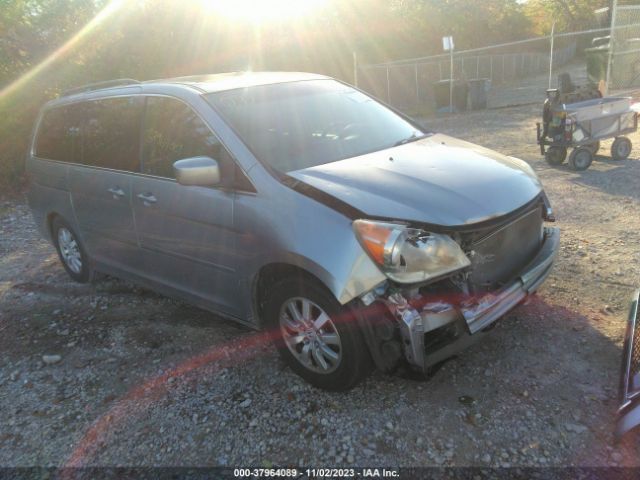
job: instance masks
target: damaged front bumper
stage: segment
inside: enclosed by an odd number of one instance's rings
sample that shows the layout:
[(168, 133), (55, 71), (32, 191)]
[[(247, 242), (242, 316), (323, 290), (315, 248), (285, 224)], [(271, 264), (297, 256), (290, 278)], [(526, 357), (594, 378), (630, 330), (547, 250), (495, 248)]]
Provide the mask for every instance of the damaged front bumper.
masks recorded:
[[(535, 292), (549, 274), (559, 247), (559, 228), (545, 228), (542, 246), (534, 258), (523, 270), (513, 283), (496, 292), (477, 298), (468, 299), (457, 305), (442, 302), (428, 303), (419, 309), (414, 308), (400, 294), (389, 298), (399, 323), (406, 358), (409, 363), (426, 371), (430, 367), (448, 358), (477, 340), (490, 325), (520, 303), (526, 296)], [(438, 331), (441, 335), (432, 341), (426, 337)]]
[(640, 289), (633, 296), (630, 308), (622, 354), (621, 374), (619, 390), (619, 397), (620, 405), (618, 412), (615, 433), (616, 440), (620, 440), (624, 434), (640, 425), (640, 306)]

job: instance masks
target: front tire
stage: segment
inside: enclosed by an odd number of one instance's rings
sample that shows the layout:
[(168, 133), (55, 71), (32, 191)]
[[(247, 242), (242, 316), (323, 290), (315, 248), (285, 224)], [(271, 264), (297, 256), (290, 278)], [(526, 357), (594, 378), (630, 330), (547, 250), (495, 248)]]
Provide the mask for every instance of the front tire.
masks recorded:
[(349, 390), (362, 380), (370, 370), (371, 359), (354, 317), (350, 309), (339, 304), (331, 294), (316, 281), (303, 277), (284, 279), (276, 284), (269, 291), (265, 304), (265, 320), (274, 337), (274, 344), (282, 358), (293, 371), (312, 385), (326, 390), (339, 391)]
[(574, 149), (569, 157), (569, 164), (571, 168), (577, 171), (583, 171), (587, 169), (591, 164), (593, 160), (593, 153), (589, 147), (583, 146)]
[(556, 166), (561, 165), (565, 161), (567, 154), (567, 149), (564, 147), (550, 146), (545, 153), (545, 159), (549, 165)]
[(60, 217), (55, 217), (52, 223), (52, 236), (54, 244), (61, 262), (70, 277), (77, 282), (82, 283), (86, 283), (90, 281), (92, 277), (92, 273), (86, 253), (77, 235), (72, 227)]

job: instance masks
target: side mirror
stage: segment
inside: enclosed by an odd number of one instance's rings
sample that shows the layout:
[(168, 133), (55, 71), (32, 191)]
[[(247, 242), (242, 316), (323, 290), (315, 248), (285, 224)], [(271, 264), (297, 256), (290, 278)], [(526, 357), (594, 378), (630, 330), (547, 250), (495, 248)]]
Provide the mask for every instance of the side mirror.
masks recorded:
[(176, 161), (173, 165), (174, 173), (176, 179), (179, 184), (187, 186), (213, 186), (220, 183), (220, 169), (217, 161), (209, 157), (202, 156), (200, 157), (194, 157)]

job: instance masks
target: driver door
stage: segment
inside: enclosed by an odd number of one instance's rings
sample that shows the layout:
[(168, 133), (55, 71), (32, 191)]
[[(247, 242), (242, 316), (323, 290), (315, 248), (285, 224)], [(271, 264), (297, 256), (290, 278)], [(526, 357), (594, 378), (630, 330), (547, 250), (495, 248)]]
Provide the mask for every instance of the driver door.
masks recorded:
[(173, 163), (178, 160), (198, 156), (209, 156), (220, 164), (222, 182), (233, 172), (233, 160), (216, 136), (190, 106), (177, 99), (166, 97), (147, 97), (142, 142), (142, 175), (136, 176), (132, 186), (132, 203), (137, 232), (142, 251), (141, 266), (145, 276), (191, 296), (215, 304), (217, 309), (230, 315), (241, 317), (244, 309), (233, 302), (238, 285), (236, 246), (233, 215), (234, 191), (226, 188), (185, 186), (176, 183), (173, 172)]

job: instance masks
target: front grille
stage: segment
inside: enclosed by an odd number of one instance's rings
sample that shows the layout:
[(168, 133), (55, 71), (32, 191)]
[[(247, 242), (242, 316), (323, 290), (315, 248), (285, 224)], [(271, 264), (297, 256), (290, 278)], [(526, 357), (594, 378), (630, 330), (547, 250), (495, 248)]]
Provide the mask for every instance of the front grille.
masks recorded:
[(541, 207), (538, 206), (504, 225), (474, 240), (469, 247), (469, 257), (471, 261), (471, 268), (469, 278), (470, 283), (476, 291), (489, 291), (500, 287), (513, 279), (533, 258), (540, 248), (543, 238), (543, 220)]
[(631, 303), (622, 354), (619, 388), (619, 406), (615, 430), (614, 432), (616, 441), (620, 441), (623, 435), (640, 425), (640, 419), (638, 408), (640, 400), (640, 290), (635, 292)]
[[(630, 373), (634, 376), (640, 372), (640, 339), (638, 336), (638, 323), (636, 319), (631, 352), (630, 367)], [(631, 388), (637, 389), (638, 385), (631, 384), (630, 387)]]

